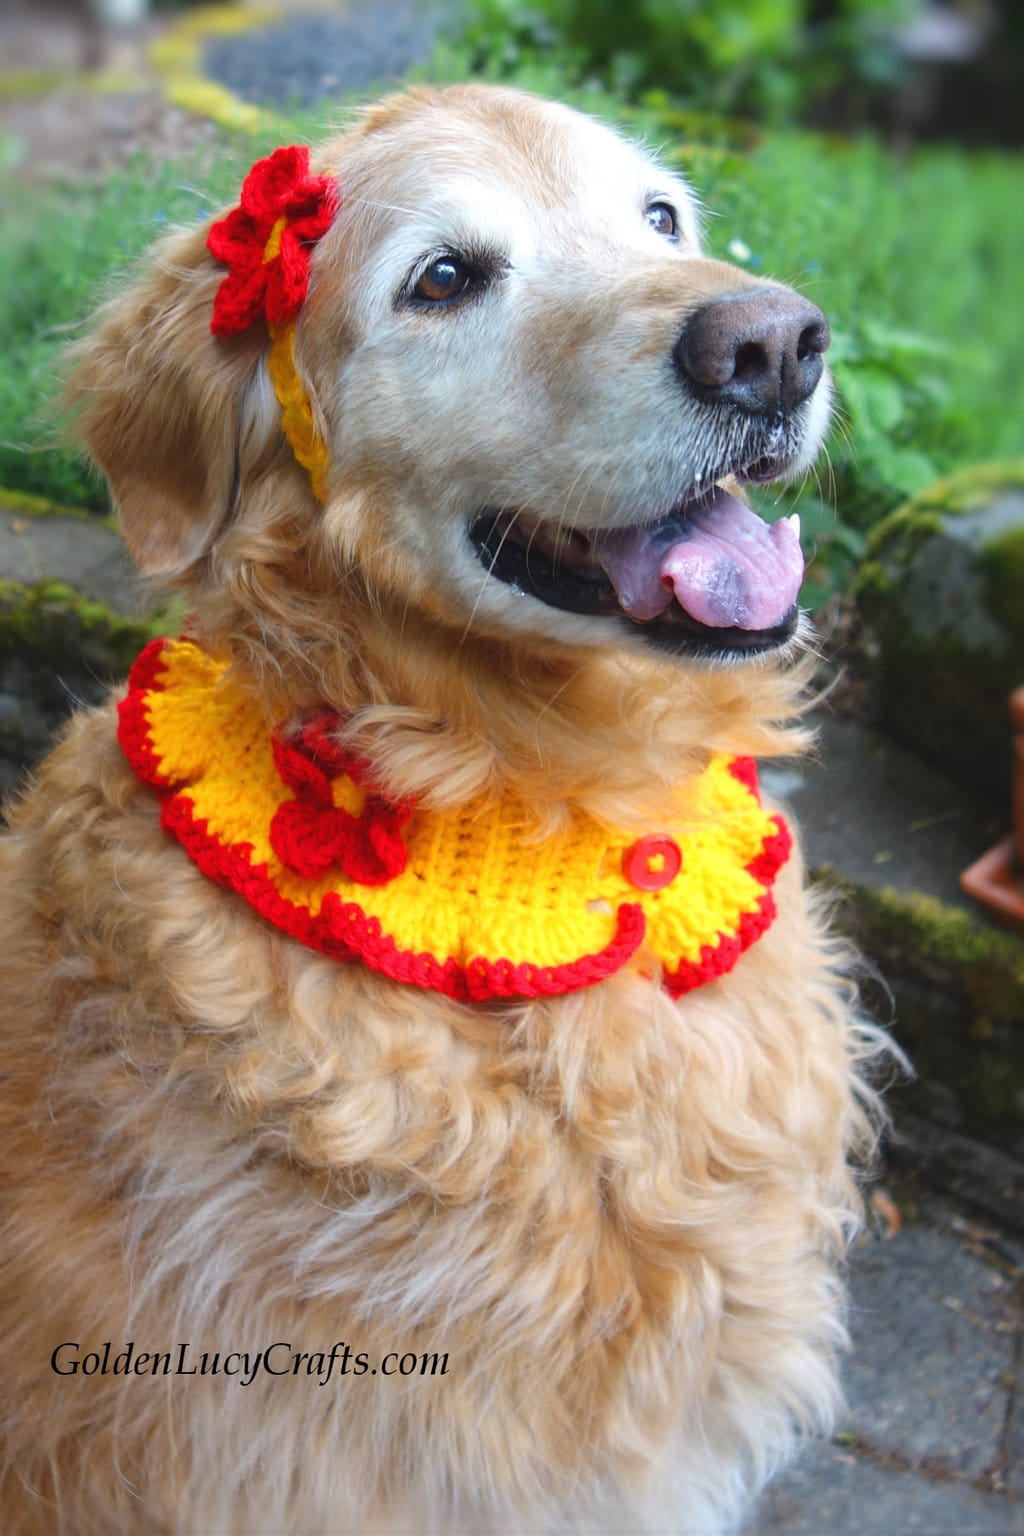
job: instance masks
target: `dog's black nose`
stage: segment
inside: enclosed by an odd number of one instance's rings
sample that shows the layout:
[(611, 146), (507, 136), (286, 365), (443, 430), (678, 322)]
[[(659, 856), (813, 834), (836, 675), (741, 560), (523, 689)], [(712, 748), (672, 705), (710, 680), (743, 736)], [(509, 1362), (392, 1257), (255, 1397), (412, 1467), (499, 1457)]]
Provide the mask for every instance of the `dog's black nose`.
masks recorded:
[(822, 354), (831, 342), (829, 327), (820, 309), (790, 289), (767, 286), (720, 297), (698, 309), (688, 319), (673, 355), (689, 388), (701, 399), (730, 404), (749, 414), (775, 415), (798, 406), (811, 395), (823, 372)]

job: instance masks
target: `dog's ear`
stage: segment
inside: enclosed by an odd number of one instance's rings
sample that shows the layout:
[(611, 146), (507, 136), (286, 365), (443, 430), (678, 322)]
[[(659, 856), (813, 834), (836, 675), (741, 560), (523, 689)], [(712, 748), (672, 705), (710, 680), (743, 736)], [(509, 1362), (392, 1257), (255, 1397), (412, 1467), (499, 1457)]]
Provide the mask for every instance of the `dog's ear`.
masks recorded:
[(76, 414), (78, 435), (108, 478), (128, 549), (144, 572), (167, 580), (183, 576), (204, 554), (235, 503), (243, 467), (241, 456), (265, 455), (280, 438), (279, 418), (263, 359), (267, 338), (262, 324), (237, 337), (217, 338), (209, 332), (215, 294), (226, 272), (207, 251), (205, 227), (169, 238), (153, 252), (148, 270), (126, 293), (103, 309), (93, 335), (77, 348), (66, 393)]

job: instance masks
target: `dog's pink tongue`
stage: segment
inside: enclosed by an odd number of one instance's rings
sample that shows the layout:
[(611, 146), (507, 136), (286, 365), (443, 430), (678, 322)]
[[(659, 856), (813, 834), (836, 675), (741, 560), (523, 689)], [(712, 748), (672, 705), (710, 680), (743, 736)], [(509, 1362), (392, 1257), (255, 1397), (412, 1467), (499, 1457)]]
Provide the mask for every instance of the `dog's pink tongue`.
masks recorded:
[(685, 515), (652, 527), (614, 530), (592, 535), (593, 547), (626, 612), (639, 621), (657, 618), (674, 599), (693, 618), (710, 627), (735, 627), (747, 630), (770, 629), (782, 623), (798, 595), (805, 568), (797, 529), (788, 518), (769, 526), (751, 508), (718, 487), (711, 496), (687, 508)]

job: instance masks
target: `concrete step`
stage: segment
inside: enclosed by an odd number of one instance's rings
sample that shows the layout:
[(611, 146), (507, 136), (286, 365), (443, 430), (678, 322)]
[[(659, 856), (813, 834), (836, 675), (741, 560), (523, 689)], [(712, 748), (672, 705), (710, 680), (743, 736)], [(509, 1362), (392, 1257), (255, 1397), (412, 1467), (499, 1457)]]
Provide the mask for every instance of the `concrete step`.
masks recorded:
[(871, 964), (862, 989), (874, 1015), (890, 1025), (919, 1074), (911, 1107), (949, 1129), (997, 1147), (1024, 1162), (1024, 940), (996, 926), (959, 888), (959, 873), (1010, 830), (1010, 812), (972, 795), (910, 751), (862, 724), (825, 715), (819, 719), (819, 756), (793, 765), (766, 765), (761, 773), (766, 790), (793, 810), (816, 882), (839, 897), (835, 920)]

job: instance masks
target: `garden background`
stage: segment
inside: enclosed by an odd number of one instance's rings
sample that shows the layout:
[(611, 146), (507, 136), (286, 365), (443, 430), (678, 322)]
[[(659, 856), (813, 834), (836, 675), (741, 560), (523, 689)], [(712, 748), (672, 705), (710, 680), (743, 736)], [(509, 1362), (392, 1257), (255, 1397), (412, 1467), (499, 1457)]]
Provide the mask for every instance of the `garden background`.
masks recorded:
[(818, 877), (845, 896), (840, 918), (881, 973), (866, 994), (916, 1060), (919, 1081), (894, 1096), (899, 1132), (874, 1209), (884, 1247), (859, 1260), (850, 1417), (840, 1435), (776, 1490), (762, 1517), (764, 1530), (1024, 1532), (1024, 1429), (1020, 1287), (1024, 1252), (1024, 941), (994, 926), (958, 891), (959, 870), (1009, 827), (1010, 735), (1004, 696), (1024, 675), (1024, 7), (1013, 0), (398, 0), (206, 6), (153, 2), (132, 19), (133, 0), (10, 0), (0, 18), (0, 336), (0, 790), (37, 757), (73, 701), (98, 698), (151, 632), (176, 620), (140, 597), (118, 549), (104, 486), (64, 440), (59, 402), (60, 359), (88, 316), (167, 226), (207, 218), (233, 200), (250, 163), (279, 143), (316, 139), (352, 105), (404, 80), (500, 80), (569, 102), (642, 137), (691, 179), (705, 206), (708, 252), (798, 286), (829, 314), (838, 410), (826, 457), (804, 484), (758, 496), (767, 517), (800, 510), (808, 571), (802, 598), (823, 634), (822, 766), (775, 769), (770, 788), (791, 800)]

